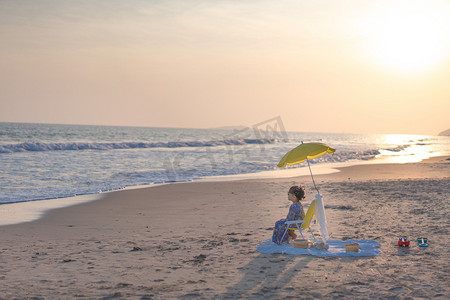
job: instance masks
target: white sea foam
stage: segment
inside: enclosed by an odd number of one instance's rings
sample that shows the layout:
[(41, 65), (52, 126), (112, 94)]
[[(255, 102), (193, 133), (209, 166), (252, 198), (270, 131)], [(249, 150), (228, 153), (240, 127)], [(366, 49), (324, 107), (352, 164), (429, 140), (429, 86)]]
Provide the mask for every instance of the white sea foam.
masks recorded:
[(154, 142), (150, 143), (142, 142), (121, 142), (99, 143), (51, 143), (29, 142), (14, 144), (8, 144), (0, 145), (0, 153), (9, 153), (33, 151), (61, 151), (68, 150), (66, 151), (87, 150), (105, 150), (128, 149), (162, 148), (202, 147), (212, 147), (228, 145), (240, 145), (263, 144), (270, 144), (277, 141), (273, 139), (227, 139), (229, 140), (197, 141), (185, 141), (163, 142)]
[(42, 217), (47, 212), (50, 210), (74, 205), (93, 201), (102, 198), (102, 195), (96, 194), (98, 195), (87, 195), (58, 199), (53, 199), (38, 201), (23, 202), (6, 204), (1, 205), (0, 214), (0, 226), (5, 225), (9, 225), (34, 221)]

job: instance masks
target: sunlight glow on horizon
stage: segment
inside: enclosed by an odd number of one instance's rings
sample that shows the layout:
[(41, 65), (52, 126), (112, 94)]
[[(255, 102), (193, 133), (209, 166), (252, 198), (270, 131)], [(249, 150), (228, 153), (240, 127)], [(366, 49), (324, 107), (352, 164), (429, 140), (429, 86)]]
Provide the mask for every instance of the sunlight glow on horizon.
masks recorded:
[(387, 134), (386, 134), (381, 136), (380, 142), (388, 145), (392, 145), (392, 148), (380, 149), (380, 154), (376, 157), (382, 158), (384, 163), (406, 163), (419, 162), (425, 159), (437, 156), (445, 155), (448, 149), (442, 149), (442, 152), (433, 152), (430, 146), (430, 139), (435, 139), (436, 137), (424, 135)]

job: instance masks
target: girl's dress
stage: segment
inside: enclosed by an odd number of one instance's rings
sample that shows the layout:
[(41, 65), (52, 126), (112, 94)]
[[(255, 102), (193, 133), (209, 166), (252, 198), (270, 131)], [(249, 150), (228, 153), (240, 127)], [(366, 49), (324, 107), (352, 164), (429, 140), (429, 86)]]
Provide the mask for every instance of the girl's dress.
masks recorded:
[(285, 221), (290, 221), (302, 219), (304, 218), (304, 213), (303, 208), (299, 201), (291, 205), (289, 209), (289, 212), (286, 219), (282, 219), (277, 221), (274, 228), (272, 240), (275, 243), (279, 245), (288, 240), (289, 235), (287, 233), (284, 237), (282, 241), (281, 239), (286, 229), (287, 224), (286, 226)]

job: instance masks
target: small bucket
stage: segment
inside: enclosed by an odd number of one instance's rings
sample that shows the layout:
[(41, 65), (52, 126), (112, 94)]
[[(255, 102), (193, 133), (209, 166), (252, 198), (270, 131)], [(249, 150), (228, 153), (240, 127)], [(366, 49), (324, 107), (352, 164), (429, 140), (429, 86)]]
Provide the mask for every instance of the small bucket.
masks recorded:
[(348, 252), (359, 252), (359, 244), (357, 243), (354, 243), (350, 244), (346, 244), (345, 247), (345, 251)]
[(303, 240), (294, 240), (293, 243), (293, 247), (296, 248), (304, 249), (308, 249), (312, 246), (312, 242), (309, 240), (305, 240), (301, 239)]

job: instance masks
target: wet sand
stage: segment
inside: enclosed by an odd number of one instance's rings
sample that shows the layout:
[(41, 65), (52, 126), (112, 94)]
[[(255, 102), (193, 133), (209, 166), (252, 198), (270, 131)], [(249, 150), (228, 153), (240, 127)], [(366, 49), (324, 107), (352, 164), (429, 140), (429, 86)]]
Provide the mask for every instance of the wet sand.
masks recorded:
[[(218, 182), (179, 183), (155, 187), (110, 193), (103, 199), (88, 203), (54, 210), (38, 221), (0, 227), (1, 240), (0, 253), (0, 299), (168, 299), (224, 299), (247, 298), (251, 299), (320, 298), (387, 298), (446, 299), (450, 298), (449, 231), (449, 199), (450, 157), (436, 157), (419, 163), (362, 165), (343, 168), (337, 173), (314, 176), (324, 199), (330, 237), (336, 239), (373, 239), (382, 244), (380, 255), (368, 258), (328, 258), (274, 254), (262, 254), (256, 251), (258, 244), (271, 237), (275, 221), (286, 216), (289, 205), (286, 193), (292, 184), (304, 184), (307, 190), (306, 207), (315, 194), (310, 176)], [(399, 236), (407, 236), (411, 241), (411, 248), (399, 248), (396, 244)], [(420, 236), (429, 238), (429, 248), (419, 248), (415, 239)], [(318, 233), (317, 225), (313, 225), (313, 230)]]

